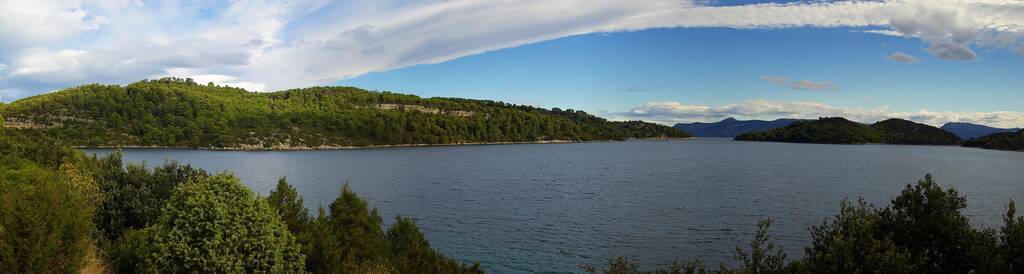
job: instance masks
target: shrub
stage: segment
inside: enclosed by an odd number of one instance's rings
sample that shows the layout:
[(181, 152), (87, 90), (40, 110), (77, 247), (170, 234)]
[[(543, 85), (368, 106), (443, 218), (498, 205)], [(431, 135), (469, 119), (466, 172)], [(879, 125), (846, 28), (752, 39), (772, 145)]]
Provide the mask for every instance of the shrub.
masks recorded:
[(9, 273), (73, 273), (79, 268), (90, 245), (90, 236), (93, 230), (91, 220), (93, 208), (87, 198), (75, 191), (66, 178), (58, 173), (24, 160), (0, 159), (0, 226), (3, 230), (0, 235), (0, 270)]
[(132, 249), (146, 252), (141, 256), (145, 263), (137, 266), (137, 270), (160, 272), (207, 272), (226, 273), (255, 272), (288, 273), (302, 272), (305, 258), (299, 251), (299, 246), (272, 208), (262, 199), (257, 198), (233, 176), (224, 174), (210, 177), (200, 177), (178, 187), (165, 205), (159, 219), (152, 225), (140, 231), (141, 235), (134, 236), (135, 242), (128, 245)]

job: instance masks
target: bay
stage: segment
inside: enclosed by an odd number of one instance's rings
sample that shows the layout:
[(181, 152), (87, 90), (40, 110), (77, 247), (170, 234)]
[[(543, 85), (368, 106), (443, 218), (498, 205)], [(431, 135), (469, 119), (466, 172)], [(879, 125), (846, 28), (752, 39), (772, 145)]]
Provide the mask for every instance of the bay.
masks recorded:
[[(941, 186), (954, 187), (969, 199), (965, 212), (976, 226), (998, 227), (1008, 200), (1024, 201), (1024, 153), (938, 146), (865, 145), (832, 145), (743, 142), (712, 138), (697, 140), (605, 142), (594, 143), (420, 147), (314, 151), (217, 151), (170, 149), (124, 149), (125, 161), (155, 165), (172, 160), (212, 171), (233, 173), (254, 191), (265, 196), (283, 175), (295, 186), (313, 212), (334, 200), (346, 182), (384, 216), (386, 225), (397, 215), (414, 217), (434, 248), (462, 261), (479, 261), (488, 271), (496, 273), (579, 272), (579, 264), (598, 264), (617, 256), (628, 256), (648, 266), (697, 258), (713, 264), (733, 261), (734, 246), (749, 243), (759, 218), (769, 217), (775, 220), (770, 232), (791, 258), (799, 258), (810, 239), (808, 228), (837, 213), (840, 200), (862, 198), (878, 206), (884, 206), (907, 185), (932, 173)], [(86, 153), (104, 155), (114, 152), (109, 149), (86, 149)]]

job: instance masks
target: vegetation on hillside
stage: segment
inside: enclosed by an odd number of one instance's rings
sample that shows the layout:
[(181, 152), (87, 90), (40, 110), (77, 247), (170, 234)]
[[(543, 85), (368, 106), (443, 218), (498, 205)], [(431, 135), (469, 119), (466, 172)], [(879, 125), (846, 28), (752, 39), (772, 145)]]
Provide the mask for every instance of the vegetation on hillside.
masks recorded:
[(798, 121), (784, 127), (761, 132), (753, 132), (739, 135), (734, 139), (746, 141), (766, 141), (808, 143), (849, 144), (872, 143), (883, 143), (883, 138), (879, 132), (866, 125), (850, 121), (840, 117), (833, 117), (831, 118), (821, 118), (817, 120), (810, 120)]
[(963, 145), (969, 147), (976, 147), (990, 149), (1008, 150), (1019, 151), (1024, 151), (1024, 129), (1017, 132), (996, 133), (965, 141)]
[[(76, 273), (83, 268), (120, 273), (243, 273), (247, 272), (282, 273), (314, 272), (319, 273), (481, 273), (480, 265), (467, 265), (446, 257), (432, 248), (411, 219), (399, 218), (387, 232), (382, 231), (380, 216), (345, 186), (327, 213), (322, 209), (316, 218), (311, 218), (302, 204), (302, 198), (282, 179), (278, 188), (266, 198), (256, 196), (231, 174), (213, 174), (171, 162), (153, 169), (133, 164), (124, 165), (119, 152), (103, 158), (88, 157), (58, 140), (36, 130), (13, 134), (0, 133), (0, 270), (13, 273)], [(99, 256), (99, 260), (88, 260), (91, 256)]]
[(492, 101), (449, 98), (421, 98), (414, 95), (369, 91), (351, 87), (315, 87), (267, 93), (256, 93), (237, 88), (195, 83), (190, 79), (165, 78), (157, 80), (145, 80), (124, 86), (91, 84), (27, 98), (0, 107), (0, 113), (20, 131), (42, 131), (81, 146), (154, 146), (240, 148), (359, 146), (413, 144), (450, 144), (454, 143), (617, 140), (633, 138), (690, 137), (686, 133), (670, 127), (641, 122), (612, 122), (577, 110), (545, 109)]
[(831, 117), (808, 121), (799, 121), (787, 126), (766, 131), (748, 133), (737, 136), (735, 140), (750, 141), (767, 141), (805, 143), (848, 144), (882, 143), (891, 144), (934, 145), (955, 145), (960, 143), (960, 138), (955, 135), (938, 128), (927, 125), (900, 119), (889, 119), (870, 125), (861, 124), (838, 117)]
[(584, 266), (584, 270), (591, 273), (656, 273), (660, 274), (681, 273), (1020, 273), (1024, 272), (1024, 216), (1017, 216), (1014, 202), (1010, 201), (1004, 216), (1004, 225), (998, 230), (972, 227), (962, 211), (966, 206), (966, 198), (953, 189), (942, 189), (930, 175), (915, 184), (910, 184), (885, 208), (876, 208), (861, 199), (854, 203), (842, 201), (838, 214), (811, 229), (811, 243), (804, 248), (804, 258), (785, 263), (786, 254), (775, 246), (768, 232), (770, 220), (762, 220), (758, 225), (756, 234), (748, 249), (737, 248), (738, 268), (729, 268), (722, 264), (711, 268), (699, 261), (677, 262), (665, 267), (647, 270), (623, 257), (611, 260), (604, 267)]

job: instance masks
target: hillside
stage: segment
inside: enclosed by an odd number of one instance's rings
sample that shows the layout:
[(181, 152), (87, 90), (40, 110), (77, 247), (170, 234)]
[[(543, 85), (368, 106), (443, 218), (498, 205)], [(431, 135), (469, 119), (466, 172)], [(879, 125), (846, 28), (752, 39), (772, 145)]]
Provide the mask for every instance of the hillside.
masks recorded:
[(888, 119), (871, 125), (871, 128), (877, 130), (881, 134), (884, 143), (895, 144), (930, 145), (958, 145), (962, 140), (954, 134), (939, 128), (902, 119)]
[(963, 145), (967, 147), (976, 147), (990, 149), (1008, 150), (1019, 151), (1024, 151), (1024, 130), (1020, 130), (1016, 132), (1008, 132), (996, 133), (973, 139), (964, 142)]
[(960, 142), (959, 138), (952, 134), (931, 126), (900, 119), (888, 119), (869, 126), (839, 117), (821, 118), (811, 121), (800, 121), (781, 128), (760, 132), (753, 132), (737, 136), (735, 140), (750, 141), (765, 141), (807, 143), (848, 144), (881, 143), (896, 144), (931, 145), (954, 145)]
[(976, 138), (992, 134), (1005, 132), (1012, 133), (1021, 130), (1021, 128), (997, 128), (969, 123), (946, 123), (941, 128), (956, 135), (965, 140)]
[(612, 122), (581, 111), (537, 108), (492, 101), (449, 98), (423, 98), (412, 95), (371, 91), (350, 87), (315, 87), (267, 93), (255, 93), (237, 88), (195, 83), (190, 79), (166, 78), (158, 80), (145, 80), (124, 86), (91, 84), (27, 98), (0, 107), (0, 115), (6, 117), (6, 128), (27, 131), (44, 131), (80, 146), (164, 146), (206, 148), (314, 148), (414, 144), (453, 144), (462, 143), (615, 140), (633, 138), (684, 138), (690, 135), (670, 127), (641, 122)]
[(817, 120), (799, 121), (784, 127), (766, 131), (748, 133), (737, 136), (735, 139), (745, 141), (764, 141), (806, 143), (847, 144), (881, 143), (883, 139), (879, 133), (866, 125), (858, 123), (839, 117), (833, 117), (831, 118), (820, 118)]
[(725, 137), (732, 138), (748, 132), (765, 131), (786, 126), (800, 120), (796, 119), (779, 119), (771, 121), (755, 120), (737, 120), (730, 117), (718, 122), (710, 123), (703, 123), (699, 122), (691, 123), (677, 123), (674, 127), (698, 137)]

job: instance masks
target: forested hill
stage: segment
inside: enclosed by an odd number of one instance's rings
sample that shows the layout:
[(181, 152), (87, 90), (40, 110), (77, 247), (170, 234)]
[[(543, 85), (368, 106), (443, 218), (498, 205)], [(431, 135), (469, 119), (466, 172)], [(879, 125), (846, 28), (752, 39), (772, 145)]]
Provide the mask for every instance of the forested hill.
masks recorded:
[(898, 144), (931, 145), (955, 145), (960, 143), (960, 139), (953, 134), (931, 126), (900, 119), (890, 119), (870, 125), (855, 122), (839, 117), (832, 117), (809, 121), (800, 121), (784, 127), (766, 131), (749, 133), (737, 136), (735, 140), (752, 141), (766, 141), (808, 143), (851, 144), (875, 143)]
[(80, 146), (165, 146), (207, 148), (307, 148), (415, 144), (451, 144), (462, 143), (615, 140), (634, 138), (686, 138), (689, 134), (673, 128), (644, 122), (612, 122), (581, 111), (539, 108), (492, 101), (449, 98), (422, 98), (414, 95), (369, 91), (351, 87), (315, 87), (267, 93), (256, 93), (237, 88), (195, 83), (192, 79), (166, 78), (136, 82), (125, 86), (92, 84), (28, 98), (0, 107), (0, 113), (7, 119), (7, 127), (27, 131), (45, 131)]
[(971, 147), (977, 147), (989, 149), (1024, 151), (1024, 129), (1017, 132), (1008, 132), (996, 133), (973, 139), (964, 142), (964, 146)]

